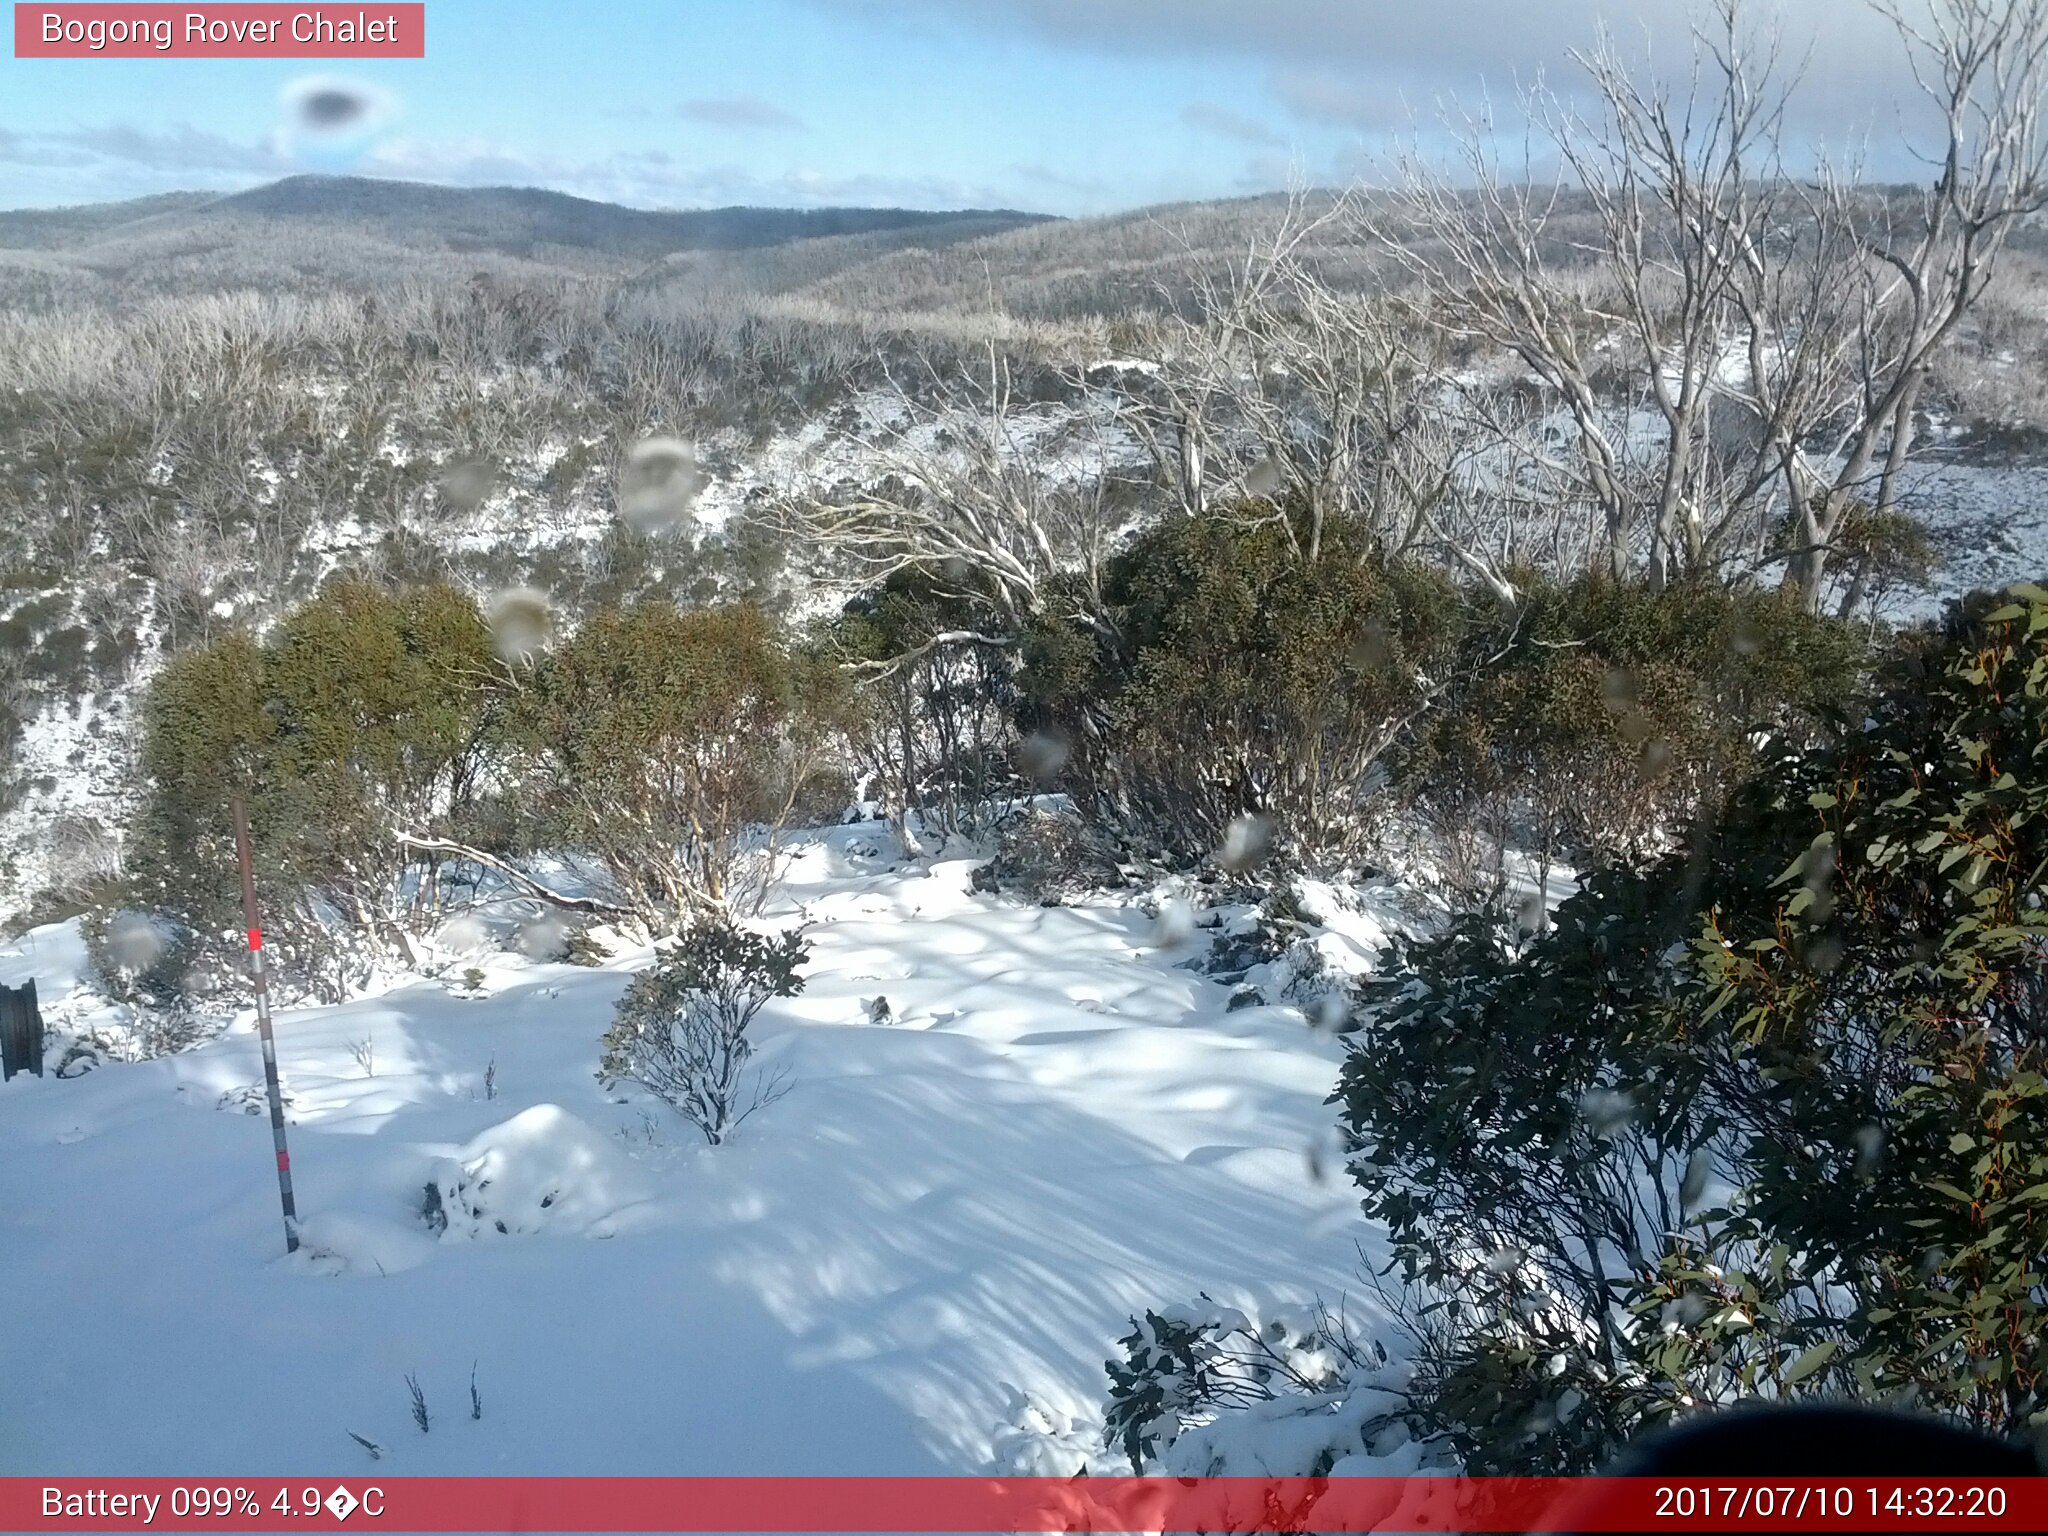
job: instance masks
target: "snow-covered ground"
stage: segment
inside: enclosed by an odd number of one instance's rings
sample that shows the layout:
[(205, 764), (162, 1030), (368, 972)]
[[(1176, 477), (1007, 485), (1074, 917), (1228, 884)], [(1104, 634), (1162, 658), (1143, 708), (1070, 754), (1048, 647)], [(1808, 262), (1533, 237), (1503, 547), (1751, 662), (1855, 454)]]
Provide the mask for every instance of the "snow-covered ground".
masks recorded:
[[(804, 845), (786, 887), (786, 919), (804, 914), (814, 947), (804, 992), (763, 1015), (764, 1062), (789, 1070), (794, 1089), (713, 1150), (661, 1103), (595, 1081), (599, 1037), (641, 952), (595, 970), (495, 956), (480, 998), (425, 978), (365, 1001), (280, 1014), (277, 1032), (306, 1250), (285, 1258), (266, 1118), (256, 1037), (247, 1018), (198, 1051), (63, 1080), (17, 1077), (0, 1096), (0, 1474), (361, 1472), (372, 1440), (392, 1473), (916, 1473), (1079, 1466), (1104, 1390), (1102, 1362), (1133, 1311), (1208, 1294), (1252, 1312), (1323, 1299), (1372, 1332), (1381, 1322), (1361, 1293), (1359, 1244), (1372, 1239), (1327, 1151), (1339, 1046), (1290, 1007), (1227, 1007), (1231, 989), (1183, 966), (1201, 939), (1125, 905), (1042, 908), (968, 891), (969, 861), (895, 869), (869, 826), (817, 834)], [(83, 954), (69, 925), (0, 947), (0, 982), (35, 976), (54, 1015), (79, 1007)], [(437, 1236), (419, 1214), (424, 1187), (454, 1162), (490, 1175), (508, 1223), (456, 1221)], [(424, 1390), (431, 1431), (414, 1426), (406, 1374)]]
[(1906, 506), (1925, 526), (1943, 561), (1930, 587), (1899, 592), (1885, 606), (1885, 616), (1899, 623), (1938, 617), (1948, 601), (1973, 590), (2048, 577), (2048, 466), (1975, 464), (1956, 459), (1931, 458), (1910, 466)]

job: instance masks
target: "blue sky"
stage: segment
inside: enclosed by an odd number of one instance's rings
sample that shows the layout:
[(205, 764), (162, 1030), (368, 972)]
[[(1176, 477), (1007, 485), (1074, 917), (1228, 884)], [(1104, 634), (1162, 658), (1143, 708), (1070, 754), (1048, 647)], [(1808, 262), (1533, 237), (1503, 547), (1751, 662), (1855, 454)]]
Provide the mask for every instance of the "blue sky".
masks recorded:
[[(83, 203), (183, 188), (233, 190), (301, 170), (341, 170), (446, 183), (535, 185), (642, 206), (887, 204), (919, 207), (1010, 206), (1070, 214), (1348, 179), (1433, 117), (1443, 99), (1505, 98), (1533, 72), (1569, 73), (1568, 47), (1590, 42), (1602, 8), (1614, 15), (1628, 41), (1672, 57), (1685, 41), (1686, 0), (634, 0), (596, 5), (533, 0), (428, 0), (426, 59), (401, 61), (0, 60), (0, 207)], [(1883, 41), (1867, 24), (1842, 25), (1853, 0), (1766, 0), (1800, 48), (1827, 15), (1830, 43), (1814, 84), (1821, 99), (1867, 99)], [(294, 127), (292, 95), (320, 77), (358, 90), (375, 108), (364, 127), (340, 141)]]

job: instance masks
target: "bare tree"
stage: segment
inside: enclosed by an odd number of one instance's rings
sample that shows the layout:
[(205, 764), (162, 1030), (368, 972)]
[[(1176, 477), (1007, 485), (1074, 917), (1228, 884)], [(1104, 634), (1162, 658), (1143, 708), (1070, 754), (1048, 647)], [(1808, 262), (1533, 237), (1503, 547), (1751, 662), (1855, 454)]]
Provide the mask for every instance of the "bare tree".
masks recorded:
[[(1914, 415), (1935, 357), (1982, 298), (2013, 229), (2048, 203), (2048, 147), (2042, 135), (2043, 100), (2048, 91), (2048, 0), (1942, 0), (1921, 14), (1891, 0), (1871, 0), (1904, 41), (1917, 87), (1938, 119), (1931, 185), (1905, 210), (1890, 204), (1866, 240), (1874, 268), (1861, 287), (1863, 323), (1858, 333), (1860, 419), (1842, 447), (1840, 467), (1798, 500), (1799, 516), (1786, 578), (1818, 602), (1828, 565), (1859, 496), (1881, 514), (1896, 508), (1915, 433)], [(1876, 466), (1874, 491), (1866, 484)]]
[(858, 427), (847, 434), (863, 460), (857, 473), (821, 495), (787, 488), (768, 509), (771, 524), (827, 585), (858, 592), (911, 569), (954, 582), (969, 607), (981, 609), (999, 633), (965, 630), (939, 635), (932, 645), (1007, 643), (1017, 626), (1044, 610), (1052, 577), (1071, 572), (1092, 595), (1120, 528), (1105, 410), (1091, 410), (1085, 393), (1078, 422), (1068, 411), (1036, 411), (1018, 400), (1014, 360), (992, 339), (976, 373), (944, 371), (925, 353), (916, 357), (916, 376), (869, 399), (895, 419)]
[(1319, 559), (1332, 522), (1366, 523), (1384, 554), (1435, 553), (1507, 591), (1503, 561), (1491, 555), (1466, 515), (1472, 506), (1464, 467), (1473, 443), (1453, 432), (1440, 400), (1448, 368), (1439, 332), (1421, 322), (1410, 296), (1338, 286), (1324, 268), (1369, 244), (1356, 230), (1366, 213), (1355, 192), (1326, 202), (1297, 188), (1276, 218), (1248, 228), (1242, 253), (1220, 265), (1187, 243), (1184, 267), (1145, 336), (1150, 355), (1124, 375), (1123, 425), (1148, 454), (1169, 500), (1191, 514), (1228, 503), (1242, 516), (1267, 508), (1301, 558)]
[(1819, 606), (1859, 511), (1890, 512), (1898, 505), (1920, 392), (1935, 356), (1981, 296), (2010, 230), (2044, 201), (2039, 112), (2048, 77), (2048, 0), (1937, 0), (1924, 27), (1886, 0), (1874, 0), (1896, 29), (1942, 126), (1934, 184), (1908, 207), (1829, 167), (1798, 176), (1788, 164), (1784, 110), (1796, 83), (1776, 38), (1747, 32), (1739, 0), (1716, 0), (1712, 24), (1697, 31), (1691, 73), (1681, 86), (1641, 79), (1608, 38), (1576, 58), (1592, 84), (1596, 111), (1583, 114), (1545, 85), (1526, 93), (1523, 111), (1558, 163), (1548, 183), (1533, 176), (1534, 153), (1506, 168), (1482, 123), (1462, 135), (1464, 184), (1410, 162), (1385, 247), (1426, 286), (1429, 318), (1454, 342), (1514, 358), (1540, 389), (1509, 412), (1473, 408), (1468, 419), (1530, 473), (1597, 525), (1601, 563), (1619, 577), (1642, 569), (1657, 583), (1694, 570), (1745, 574), (1782, 559), (1786, 582)]

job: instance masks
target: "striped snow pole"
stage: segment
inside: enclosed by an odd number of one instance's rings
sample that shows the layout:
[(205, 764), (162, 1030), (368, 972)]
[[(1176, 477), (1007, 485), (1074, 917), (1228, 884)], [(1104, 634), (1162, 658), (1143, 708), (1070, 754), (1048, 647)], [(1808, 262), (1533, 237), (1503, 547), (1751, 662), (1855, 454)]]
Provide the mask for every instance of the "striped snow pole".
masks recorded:
[(298, 1250), (297, 1218), (267, 986), (267, 978), (255, 892), (246, 804), (239, 796), (232, 801), (246, 931), (251, 960), (256, 1010), (288, 1253)]

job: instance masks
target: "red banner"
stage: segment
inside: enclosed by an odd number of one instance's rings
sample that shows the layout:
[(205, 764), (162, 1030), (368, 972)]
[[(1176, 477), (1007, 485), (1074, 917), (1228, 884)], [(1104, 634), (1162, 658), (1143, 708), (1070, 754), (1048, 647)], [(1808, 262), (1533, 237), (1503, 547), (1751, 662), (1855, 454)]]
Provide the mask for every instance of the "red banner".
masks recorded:
[(435, 1532), (816, 1532), (1467, 1531), (1894, 1531), (1930, 1529), (2033, 1531), (2048, 1529), (2048, 1480), (1813, 1478), (1809, 1479), (1215, 1478), (415, 1478), (379, 1476), (373, 1469), (358, 1477), (291, 1479), (0, 1478), (0, 1531), (269, 1531), (335, 1529)]
[(378, 3), (310, 4), (241, 3), (188, 5), (91, 3), (15, 4), (15, 57), (86, 58), (266, 57), (271, 58), (422, 58), (425, 44), (424, 3)]

